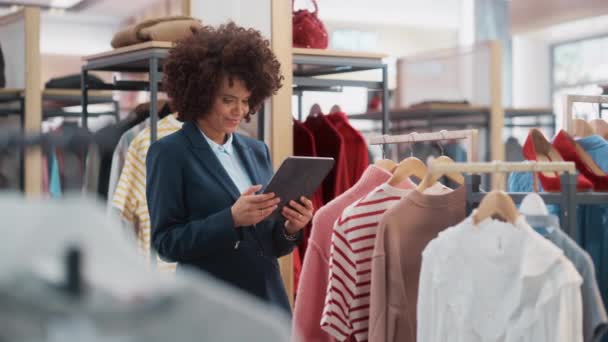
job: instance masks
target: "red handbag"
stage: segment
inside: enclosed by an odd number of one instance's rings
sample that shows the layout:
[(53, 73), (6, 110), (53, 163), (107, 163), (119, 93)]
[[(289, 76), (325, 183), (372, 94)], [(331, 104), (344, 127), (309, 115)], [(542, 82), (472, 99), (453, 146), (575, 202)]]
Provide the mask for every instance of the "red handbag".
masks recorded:
[(326, 29), (324, 25), (317, 16), (318, 8), (316, 0), (312, 0), (315, 8), (315, 12), (310, 12), (306, 9), (296, 10), (298, 11), (293, 10), (294, 1), (292, 0), (293, 44), (294, 47), (307, 48), (326, 49), (328, 46), (328, 37)]

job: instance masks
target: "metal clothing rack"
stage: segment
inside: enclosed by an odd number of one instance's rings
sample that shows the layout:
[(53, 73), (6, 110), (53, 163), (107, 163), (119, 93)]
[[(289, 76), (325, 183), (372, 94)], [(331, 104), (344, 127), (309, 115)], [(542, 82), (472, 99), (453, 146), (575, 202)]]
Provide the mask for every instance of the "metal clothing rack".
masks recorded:
[[(45, 109), (44, 101), (54, 101), (61, 102), (61, 105), (66, 107), (79, 105), (81, 97), (78, 90), (70, 89), (44, 89), (42, 92), (43, 108), (43, 119), (61, 114), (63, 116), (70, 116), (71, 113), (54, 111)], [(25, 94), (24, 90), (18, 89), (0, 89), (0, 103), (5, 104), (17, 102), (17, 107), (0, 108), (0, 116), (17, 115), (20, 121), (20, 130), (21, 134), (25, 134)], [(118, 102), (113, 100), (111, 94), (95, 93), (90, 102), (91, 104), (110, 103), (114, 103), (115, 112), (111, 114), (117, 115), (118, 111)], [(23, 192), (25, 184), (25, 167), (24, 163), (25, 157), (25, 150), (20, 146), (20, 153), (19, 172), (20, 174), (19, 187)]]
[(467, 140), (467, 161), (473, 161), (477, 160), (478, 135), (478, 131), (474, 129), (468, 130), (456, 130), (452, 131), (444, 130), (436, 132), (427, 132), (421, 133), (413, 132), (408, 134), (398, 135), (386, 135), (376, 136), (369, 139), (369, 145), (382, 145), (400, 143), (409, 143), (424, 142), (448, 140)]
[[(576, 186), (577, 182), (576, 169), (573, 162), (536, 162), (532, 161), (520, 162), (494, 162), (482, 163), (461, 163), (434, 165), (430, 165), (431, 172), (455, 172), (468, 173), (466, 178), (467, 200), (467, 215), (480, 203), (486, 193), (480, 189), (480, 173), (536, 172), (543, 172), (550, 171), (563, 173), (560, 177), (562, 188), (560, 193), (547, 192), (539, 193), (546, 204), (555, 204), (560, 205), (560, 223), (563, 230), (576, 241), (580, 242), (580, 236), (577, 225), (576, 209), (578, 205), (591, 204), (608, 204), (608, 192), (577, 192)], [(516, 192), (507, 192), (515, 203), (520, 203), (528, 193)]]
[[(310, 49), (293, 48), (293, 93), (298, 96), (298, 118), (302, 121), (302, 100), (303, 92), (310, 91), (341, 91), (342, 87), (361, 87), (369, 89), (382, 91), (382, 109), (381, 113), (382, 127), (382, 134), (387, 134), (389, 130), (389, 114), (388, 65), (382, 61), (387, 55), (375, 54), (367, 54)], [(342, 74), (369, 70), (381, 70), (381, 81), (374, 81), (328, 78), (317, 78), (322, 76)]]
[[(507, 128), (523, 127), (536, 128), (545, 128), (551, 130), (546, 134), (553, 137), (556, 133), (556, 118), (553, 110), (549, 108), (545, 109), (511, 109), (507, 108), (505, 111), (505, 121), (504, 126)], [(534, 119), (533, 123), (518, 123), (514, 122), (514, 119), (524, 117)]]
[[(148, 42), (126, 47), (100, 54), (85, 57), (85, 63), (82, 67), (81, 76), (81, 88), (82, 120), (84, 128), (88, 128), (87, 122), (88, 116), (89, 91), (93, 89), (102, 90), (129, 91), (150, 91), (150, 126), (151, 142), (157, 141), (157, 98), (161, 76), (162, 61), (168, 54), (171, 44), (166, 42)], [(149, 76), (149, 81), (116, 81), (111, 84), (106, 83), (94, 86), (88, 83), (88, 73), (91, 71), (105, 71), (139, 73), (147, 73)]]
[(608, 104), (608, 95), (599, 95), (595, 96), (587, 95), (564, 95), (563, 100), (563, 120), (562, 120), (564, 128), (569, 134), (573, 134), (574, 126), (574, 119), (572, 109), (574, 103), (587, 103), (598, 104), (600, 110), (599, 114), (601, 119), (601, 109), (603, 108), (602, 104)]
[[(438, 129), (453, 129), (476, 128), (489, 132), (491, 125), (491, 112), (489, 107), (480, 106), (446, 105), (437, 105), (429, 104), (423, 106), (398, 109), (391, 109), (389, 113), (390, 122), (394, 125), (390, 132), (395, 133), (406, 131), (427, 129), (431, 131)], [(524, 109), (505, 108), (505, 122), (504, 127), (545, 127), (551, 129), (555, 134), (556, 120), (553, 112), (550, 108), (545, 109), (541, 108), (537, 109), (532, 108)], [(381, 120), (383, 114), (379, 112), (369, 112), (352, 116), (350, 120)], [(522, 117), (536, 118), (535, 123), (531, 124), (516, 123), (513, 119)], [(491, 135), (486, 132), (484, 142), (487, 147), (491, 145)], [(544, 123), (541, 118), (549, 118)], [(484, 159), (490, 160), (489, 155)]]
[[(43, 109), (46, 113), (45, 106), (46, 108), (45, 101), (55, 101), (60, 103), (62, 107), (79, 106), (81, 105), (82, 95), (80, 90), (76, 89), (47, 88), (42, 90)], [(113, 114), (118, 120), (119, 112), (119, 106), (118, 101), (115, 100), (110, 92), (104, 91), (94, 91), (88, 94), (88, 104), (112, 104), (114, 108)]]

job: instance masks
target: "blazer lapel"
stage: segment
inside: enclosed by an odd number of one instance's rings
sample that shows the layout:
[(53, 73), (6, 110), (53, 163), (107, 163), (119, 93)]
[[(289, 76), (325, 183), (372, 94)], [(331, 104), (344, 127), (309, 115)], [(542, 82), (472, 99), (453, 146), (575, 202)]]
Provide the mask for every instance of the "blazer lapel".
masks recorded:
[(266, 184), (261, 184), (261, 180), (257, 164), (253, 161), (252, 156), (253, 155), (250, 147), (244, 143), (242, 139), (238, 134), (234, 133), (233, 136), (233, 140), (236, 150), (244, 164), (244, 165), (253, 185), (259, 184), (264, 185)]
[(203, 167), (207, 169), (210, 174), (214, 176), (217, 180), (229, 193), (234, 200), (238, 199), (240, 196), (240, 192), (225, 170), (221, 163), (195, 124), (191, 122), (186, 122), (183, 126), (184, 132), (190, 141), (193, 147), (193, 150), (199, 159)]

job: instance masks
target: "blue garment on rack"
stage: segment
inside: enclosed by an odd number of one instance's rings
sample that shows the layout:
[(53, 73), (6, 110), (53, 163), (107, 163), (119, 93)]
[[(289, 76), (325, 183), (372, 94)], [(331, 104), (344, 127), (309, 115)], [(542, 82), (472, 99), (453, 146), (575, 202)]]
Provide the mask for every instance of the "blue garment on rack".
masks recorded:
[(465, 149), (460, 143), (450, 143), (445, 146), (444, 152), (445, 154), (446, 155), (450, 157), (456, 162), (466, 162), (467, 160), (467, 153)]
[[(608, 205), (581, 205), (577, 207), (577, 223), (579, 235), (579, 243), (591, 256), (595, 264), (598, 281), (605, 305), (608, 306), (608, 272), (604, 271), (608, 269)], [(601, 137), (597, 135), (594, 135), (577, 140), (581, 147), (586, 151), (602, 170), (608, 172), (608, 143)], [(508, 187), (509, 192), (533, 192), (533, 178), (532, 173), (514, 173), (509, 176)], [(559, 215), (559, 205), (548, 205), (549, 212), (553, 214)], [(542, 191), (542, 187), (539, 181), (539, 191)]]
[[(581, 206), (583, 213), (578, 217), (579, 227), (583, 227), (581, 230), (581, 239), (583, 247), (587, 250), (594, 260), (596, 268), (601, 291), (606, 305), (608, 305), (608, 264), (608, 205), (587, 205)], [(598, 135), (581, 138), (578, 142), (584, 150), (588, 152), (591, 157), (603, 171), (608, 172), (608, 142)]]
[(53, 149), (50, 155), (50, 160), (51, 166), (50, 166), (49, 189), (49, 193), (52, 198), (58, 198), (62, 196), (62, 192), (60, 175), (58, 161), (55, 149)]
[[(608, 323), (608, 317), (601, 297), (594, 265), (589, 254), (585, 251), (573, 240), (564, 232), (560, 229), (559, 225), (545, 228), (543, 220), (538, 220), (534, 217), (526, 216), (528, 223), (539, 233), (563, 250), (564, 254), (573, 264), (583, 279), (581, 290), (583, 310), (583, 323), (584, 341), (592, 341), (595, 331), (604, 324)], [(557, 223), (557, 216), (555, 220)]]

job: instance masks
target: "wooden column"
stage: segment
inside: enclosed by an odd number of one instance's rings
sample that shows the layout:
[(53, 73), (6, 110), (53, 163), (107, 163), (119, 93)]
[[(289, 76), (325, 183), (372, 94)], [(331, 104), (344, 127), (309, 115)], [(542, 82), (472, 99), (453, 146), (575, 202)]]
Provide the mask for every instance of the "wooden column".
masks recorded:
[[(504, 161), (505, 155), (505, 149), (502, 135), (504, 124), (504, 111), (502, 97), (502, 56), (500, 41), (490, 41), (490, 93), (491, 97), (490, 112), (490, 152), (491, 160), (497, 160)], [(505, 189), (505, 180), (503, 176), (492, 175), (492, 189)]]
[[(41, 78), (40, 37), (40, 9), (36, 7), (26, 7), (23, 12), (24, 13), (25, 33), (25, 89), (24, 93), (25, 97), (25, 128), (27, 133), (35, 133), (40, 132), (42, 119)], [(25, 193), (29, 196), (37, 196), (41, 194), (42, 190), (42, 172), (41, 149), (38, 147), (27, 149), (25, 157)]]
[[(291, 1), (279, 0), (271, 0), (271, 41), (272, 49), (281, 64), (281, 71), (284, 77), (283, 86), (276, 95), (271, 98), (270, 131), (270, 148), (275, 170), (286, 157), (293, 155), (292, 104), (292, 38)], [(292, 255), (279, 259), (282, 277), (290, 300), (293, 306), (294, 283), (293, 264)]]
[(182, 0), (182, 15), (189, 16), (191, 16), (191, 0)]

